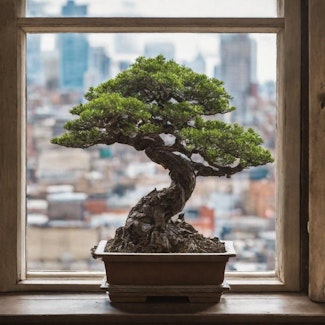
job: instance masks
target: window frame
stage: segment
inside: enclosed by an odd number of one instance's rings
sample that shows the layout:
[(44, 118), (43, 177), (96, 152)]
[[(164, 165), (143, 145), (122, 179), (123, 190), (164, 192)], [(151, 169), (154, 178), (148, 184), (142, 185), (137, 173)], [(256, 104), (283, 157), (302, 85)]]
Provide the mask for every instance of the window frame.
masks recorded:
[(0, 229), (0, 243), (3, 253), (0, 268), (0, 291), (49, 290), (72, 291), (89, 291), (98, 290), (102, 274), (79, 272), (68, 273), (64, 272), (33, 272), (26, 275), (25, 256), (25, 157), (26, 153), (25, 134), (26, 129), (25, 120), (25, 33), (88, 32), (107, 33), (120, 32), (201, 33), (206, 32), (277, 33), (277, 88), (278, 94), (277, 137), (277, 160), (277, 181), (276, 186), (277, 218), (276, 226), (277, 236), (277, 265), (276, 272), (251, 273), (230, 273), (226, 275), (233, 291), (298, 291), (300, 287), (300, 203), (300, 108), (301, 78), (300, 7), (295, 0), (278, 0), (279, 18), (25, 18), (25, 0), (3, 0), (0, 16), (0, 23), (5, 27), (0, 30), (1, 42), (7, 44), (0, 49), (0, 58), (4, 73), (0, 80), (0, 88), (3, 92), (0, 101), (0, 139), (3, 152), (0, 164), (1, 179), (0, 202), (2, 225)]

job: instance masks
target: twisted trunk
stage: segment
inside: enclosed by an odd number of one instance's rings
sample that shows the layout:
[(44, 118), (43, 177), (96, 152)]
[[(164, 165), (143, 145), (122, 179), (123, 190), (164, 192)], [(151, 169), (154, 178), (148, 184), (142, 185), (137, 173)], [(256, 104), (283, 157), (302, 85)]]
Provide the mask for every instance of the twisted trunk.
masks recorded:
[(114, 239), (108, 242), (106, 251), (131, 252), (196, 252), (223, 251), (223, 245), (216, 239), (208, 239), (197, 233), (195, 229), (184, 221), (183, 214), (176, 215), (181, 212), (184, 207), (186, 202), (190, 197), (195, 187), (196, 179), (195, 171), (190, 162), (179, 155), (164, 149), (150, 147), (145, 150), (148, 157), (153, 161), (161, 165), (170, 171), (171, 183), (169, 187), (158, 191), (155, 189), (141, 199), (131, 210), (126, 221), (125, 226), (117, 229)]

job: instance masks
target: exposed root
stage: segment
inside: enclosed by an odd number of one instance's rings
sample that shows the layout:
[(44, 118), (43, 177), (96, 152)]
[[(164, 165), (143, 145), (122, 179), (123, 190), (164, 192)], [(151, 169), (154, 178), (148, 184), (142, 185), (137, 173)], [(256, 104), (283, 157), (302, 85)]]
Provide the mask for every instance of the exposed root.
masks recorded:
[(224, 242), (220, 242), (218, 238), (206, 238), (196, 230), (189, 224), (184, 221), (182, 213), (180, 214), (178, 219), (175, 221), (170, 220), (166, 223), (164, 228), (156, 227), (147, 223), (134, 223), (128, 227), (121, 227), (117, 229), (114, 239), (108, 241), (105, 251), (116, 252), (152, 253), (220, 253), (225, 252)]

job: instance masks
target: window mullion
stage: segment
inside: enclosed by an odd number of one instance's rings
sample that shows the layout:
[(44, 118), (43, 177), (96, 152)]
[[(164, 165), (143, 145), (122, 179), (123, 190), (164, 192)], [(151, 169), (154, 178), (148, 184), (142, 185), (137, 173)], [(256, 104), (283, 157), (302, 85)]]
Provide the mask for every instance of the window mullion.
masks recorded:
[(18, 26), (26, 32), (39, 33), (43, 32), (47, 33), (52, 32), (128, 32), (180, 32), (185, 33), (216, 32), (220, 33), (225, 32), (236, 32), (250, 33), (254, 32), (267, 33), (277, 32), (284, 27), (284, 18), (18, 18)]

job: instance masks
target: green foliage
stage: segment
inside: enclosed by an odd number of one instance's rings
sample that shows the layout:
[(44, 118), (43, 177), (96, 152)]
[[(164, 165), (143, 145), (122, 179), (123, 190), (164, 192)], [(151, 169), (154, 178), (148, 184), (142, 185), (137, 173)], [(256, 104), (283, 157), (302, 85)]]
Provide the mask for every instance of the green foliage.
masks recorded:
[(89, 100), (100, 97), (104, 93), (118, 93), (125, 97), (131, 97), (136, 98), (145, 103), (152, 103), (161, 108), (168, 103), (173, 101), (180, 102), (190, 102), (193, 106), (200, 105), (203, 115), (209, 115), (222, 114), (232, 111), (234, 108), (230, 106), (230, 101), (231, 97), (226, 93), (222, 82), (213, 78), (209, 78), (203, 74), (199, 74), (184, 66), (178, 64), (172, 60), (166, 61), (162, 55), (158, 56), (159, 57), (146, 59), (143, 56), (138, 58), (131, 68), (120, 73), (116, 78), (109, 80), (95, 88), (91, 88), (85, 97)]
[[(269, 152), (261, 147), (262, 141), (261, 137), (251, 129), (245, 130), (237, 124), (227, 124), (218, 120), (206, 119), (207, 116), (226, 113), (231, 111), (235, 108), (230, 106), (230, 95), (225, 91), (223, 83), (216, 79), (199, 74), (184, 66), (178, 64), (172, 60), (167, 61), (161, 55), (154, 58), (139, 57), (133, 65), (113, 78), (88, 91), (85, 96), (88, 102), (72, 108), (71, 113), (77, 117), (68, 122), (64, 126), (67, 132), (60, 137), (51, 139), (53, 143), (69, 147), (86, 148), (100, 143), (109, 145), (117, 142), (127, 144), (139, 150), (158, 147), (162, 150), (180, 152), (191, 160), (192, 154), (199, 154), (212, 168), (208, 169), (193, 161), (193, 166), (201, 171), (201, 175), (229, 175), (250, 166), (257, 166), (273, 161)], [(175, 143), (171, 145), (166, 145), (158, 134), (169, 134), (175, 137)], [(226, 168), (223, 173), (217, 172), (221, 168)], [(236, 169), (232, 167), (240, 165)]]
[(255, 131), (250, 128), (246, 130), (237, 124), (230, 125), (218, 120), (211, 120), (205, 121), (199, 117), (195, 120), (195, 128), (191, 127), (183, 128), (180, 133), (183, 140), (186, 144), (187, 150), (193, 153), (198, 153), (208, 162), (212, 165), (219, 166), (230, 166), (235, 163), (240, 159), (240, 163), (243, 168), (250, 166), (258, 166), (273, 161), (270, 152), (258, 145), (263, 143), (262, 139)]

